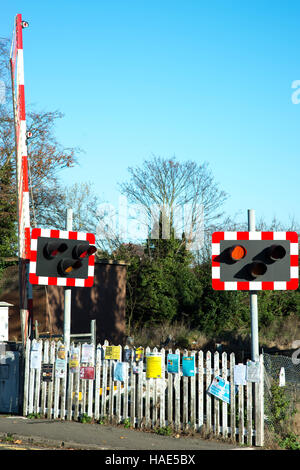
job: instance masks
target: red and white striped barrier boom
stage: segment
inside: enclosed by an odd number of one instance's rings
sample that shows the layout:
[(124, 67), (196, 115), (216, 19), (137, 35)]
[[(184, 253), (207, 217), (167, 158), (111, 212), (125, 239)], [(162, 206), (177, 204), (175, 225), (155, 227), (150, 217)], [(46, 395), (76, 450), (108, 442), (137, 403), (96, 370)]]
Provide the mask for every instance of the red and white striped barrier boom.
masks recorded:
[(22, 32), (23, 28), (28, 26), (28, 22), (22, 21), (22, 14), (17, 14), (15, 20), (15, 24), (12, 43), (10, 61), (13, 100), (15, 131), (16, 157), (16, 162), (18, 218), (18, 240), (19, 274), (20, 311), (22, 342), (25, 343), (30, 331), (32, 320), (32, 288), (29, 282), (30, 237), (30, 220), (29, 201), (28, 178), (26, 131), (25, 97), (24, 84), (24, 74), (23, 41)]

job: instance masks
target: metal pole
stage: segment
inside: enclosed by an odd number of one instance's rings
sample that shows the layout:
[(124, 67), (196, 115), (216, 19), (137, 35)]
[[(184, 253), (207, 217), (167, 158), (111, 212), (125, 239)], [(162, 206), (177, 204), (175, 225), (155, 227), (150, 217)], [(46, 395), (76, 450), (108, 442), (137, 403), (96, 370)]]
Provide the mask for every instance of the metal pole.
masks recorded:
[(95, 348), (96, 344), (96, 320), (94, 319), (92, 320), (91, 321), (91, 342), (94, 346)]
[[(64, 294), (64, 339), (65, 349), (68, 353), (70, 346), (71, 323), (71, 288), (67, 287), (65, 287)], [(73, 213), (72, 209), (67, 209), (66, 229), (67, 231), (71, 231), (72, 229)]]
[[(257, 294), (250, 291), (250, 303), (251, 325), (251, 351), (252, 361), (259, 361), (259, 345), (258, 322), (258, 313)], [(255, 231), (255, 211), (252, 209), (248, 209), (248, 231)]]

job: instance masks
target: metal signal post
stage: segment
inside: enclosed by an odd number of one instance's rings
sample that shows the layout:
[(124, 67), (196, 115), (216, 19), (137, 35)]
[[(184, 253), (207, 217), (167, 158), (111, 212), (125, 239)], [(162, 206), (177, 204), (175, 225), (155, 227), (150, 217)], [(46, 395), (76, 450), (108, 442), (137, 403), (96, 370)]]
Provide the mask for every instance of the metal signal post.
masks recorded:
[[(69, 287), (65, 287), (64, 292), (64, 342), (67, 353), (69, 352), (70, 345), (71, 323), (71, 288)], [(72, 209), (67, 209), (67, 213), (66, 228), (67, 232), (72, 230), (73, 218), (73, 213)]]
[[(250, 305), (251, 327), (251, 357), (252, 361), (259, 361), (259, 345), (258, 322), (258, 313), (257, 292), (250, 292)], [(248, 232), (255, 232), (255, 211), (252, 209), (248, 209)]]

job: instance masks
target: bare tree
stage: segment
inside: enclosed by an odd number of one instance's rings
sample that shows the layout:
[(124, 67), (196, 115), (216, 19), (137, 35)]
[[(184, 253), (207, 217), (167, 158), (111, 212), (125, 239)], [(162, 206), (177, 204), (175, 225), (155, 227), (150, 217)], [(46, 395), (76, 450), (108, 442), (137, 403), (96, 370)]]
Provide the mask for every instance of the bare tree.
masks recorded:
[(193, 242), (199, 231), (209, 232), (212, 226), (215, 226), (223, 215), (222, 206), (227, 197), (226, 193), (219, 188), (206, 162), (200, 165), (192, 161), (178, 162), (175, 157), (170, 159), (154, 156), (153, 160), (146, 160), (141, 167), (129, 167), (130, 181), (120, 184), (121, 192), (127, 197), (129, 202), (144, 208), (145, 216), (144, 224), (151, 223), (152, 235), (156, 231), (152, 229), (157, 227), (160, 213), (168, 222), (167, 232), (173, 227), (180, 238), (183, 231), (188, 241)]

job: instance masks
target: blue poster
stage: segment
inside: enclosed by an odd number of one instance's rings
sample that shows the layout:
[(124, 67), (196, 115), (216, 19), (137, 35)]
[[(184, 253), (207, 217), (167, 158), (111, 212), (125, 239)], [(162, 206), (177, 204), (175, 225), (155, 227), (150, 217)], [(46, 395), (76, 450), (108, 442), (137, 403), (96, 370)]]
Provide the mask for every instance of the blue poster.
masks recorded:
[(124, 381), (125, 377), (125, 363), (121, 362), (117, 362), (116, 364), (115, 362), (114, 373), (114, 380), (117, 381)]
[(193, 356), (183, 356), (182, 361), (182, 370), (183, 376), (192, 377), (195, 375), (195, 357)]
[(167, 357), (167, 372), (170, 373), (178, 373), (179, 371), (179, 358), (178, 354), (168, 354)]
[(213, 380), (209, 387), (208, 392), (209, 393), (217, 398), (218, 398), (227, 403), (230, 404), (230, 383), (226, 380), (220, 377), (221, 376), (215, 376)]

